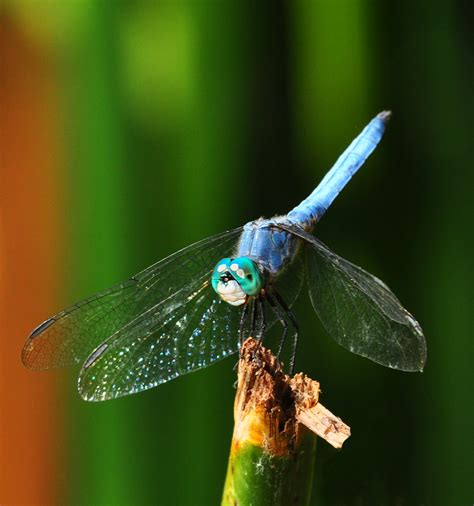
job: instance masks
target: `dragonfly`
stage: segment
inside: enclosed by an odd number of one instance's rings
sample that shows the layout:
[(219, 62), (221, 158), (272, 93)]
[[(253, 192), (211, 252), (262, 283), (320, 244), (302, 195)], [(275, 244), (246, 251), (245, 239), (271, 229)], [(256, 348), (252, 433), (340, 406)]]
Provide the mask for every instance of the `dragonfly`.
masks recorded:
[(180, 250), (125, 281), (65, 309), (36, 327), (27, 339), (22, 352), (23, 363), (30, 369), (41, 370), (76, 364), (82, 365), (78, 379), (78, 391), (87, 401), (102, 401), (140, 392), (205, 367), (239, 351), (243, 336), (252, 336), (260, 341), (274, 323), (281, 324), (280, 354), (288, 335), (292, 336), (291, 371), (294, 365), (299, 329), (292, 307), (306, 280), (312, 305), (327, 333), (339, 344), (353, 353), (367, 358), (379, 364), (403, 371), (422, 371), (426, 360), (426, 342), (420, 325), (381, 280), (333, 252), (311, 232), (338, 195), (376, 147), (383, 135), (391, 112), (385, 111), (374, 117), (346, 149), (313, 192), (286, 215), (257, 219), (237, 228), (210, 237)]

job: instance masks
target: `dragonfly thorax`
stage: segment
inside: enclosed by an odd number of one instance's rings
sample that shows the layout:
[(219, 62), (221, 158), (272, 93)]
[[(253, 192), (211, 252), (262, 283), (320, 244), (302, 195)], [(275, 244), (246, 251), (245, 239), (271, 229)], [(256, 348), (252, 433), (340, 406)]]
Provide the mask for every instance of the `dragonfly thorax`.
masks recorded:
[(263, 287), (262, 277), (256, 263), (247, 257), (239, 257), (237, 258), (224, 258), (217, 263), (214, 269), (211, 280), (213, 288), (222, 299), (232, 305), (237, 306), (244, 304), (247, 300), (249, 296), (257, 295)]

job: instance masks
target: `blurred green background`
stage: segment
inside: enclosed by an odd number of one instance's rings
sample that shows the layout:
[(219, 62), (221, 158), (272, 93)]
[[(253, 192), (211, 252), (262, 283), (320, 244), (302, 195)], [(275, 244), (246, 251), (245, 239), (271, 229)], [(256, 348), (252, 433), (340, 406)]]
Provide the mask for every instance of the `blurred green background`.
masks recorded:
[[(38, 318), (45, 318), (76, 300), (122, 280), (185, 245), (260, 216), (286, 212), (309, 194), (349, 142), (378, 111), (391, 108), (394, 116), (379, 147), (318, 225), (317, 235), (335, 251), (384, 279), (422, 324), (428, 341), (428, 363), (423, 374), (408, 374), (382, 368), (337, 346), (324, 332), (304, 293), (295, 308), (302, 330), (297, 367), (321, 382), (323, 403), (352, 427), (352, 436), (341, 452), (319, 442), (312, 503), (320, 505), (459, 505), (473, 503), (473, 249), (472, 3), (451, 1), (379, 2), (365, 0), (271, 2), (3, 0), (0, 4), (0, 27), (4, 48), (21, 46), (36, 70), (52, 83), (47, 116), (54, 122), (56, 154), (51, 154), (61, 198), (53, 206), (58, 217), (58, 274), (40, 274), (31, 288), (55, 286), (55, 298)], [(60, 401), (43, 405), (45, 410), (55, 409), (49, 428), (58, 448), (43, 451), (41, 465), (54, 468), (53, 478), (41, 486), (52, 488), (51, 501), (60, 504), (105, 505), (208, 505), (220, 502), (232, 429), (233, 358), (140, 395), (100, 404), (85, 404), (75, 392), (76, 373), (52, 373)], [(20, 351), (26, 334), (15, 333), (9, 337)], [(21, 370), (23, 384), (36, 382), (38, 376)], [(9, 240), (20, 242), (30, 231), (19, 229)], [(22, 293), (12, 292), (21, 319)], [(32, 67), (14, 60), (27, 79)], [(2, 504), (17, 504), (11, 489)], [(27, 461), (20, 478), (27, 483), (30, 470)], [(29, 417), (28, 406), (20, 416)], [(18, 353), (7, 360), (19, 361)], [(25, 186), (30, 174), (23, 172)]]

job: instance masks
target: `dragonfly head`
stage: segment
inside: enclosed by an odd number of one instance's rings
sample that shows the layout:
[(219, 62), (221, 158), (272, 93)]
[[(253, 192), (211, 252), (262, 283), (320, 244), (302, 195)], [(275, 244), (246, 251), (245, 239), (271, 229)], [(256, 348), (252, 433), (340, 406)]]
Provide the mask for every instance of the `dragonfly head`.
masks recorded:
[(234, 306), (238, 306), (244, 304), (247, 300), (249, 296), (257, 295), (263, 287), (262, 277), (256, 263), (246, 257), (239, 257), (237, 258), (224, 258), (217, 263), (212, 275), (212, 284), (213, 288), (223, 300)]

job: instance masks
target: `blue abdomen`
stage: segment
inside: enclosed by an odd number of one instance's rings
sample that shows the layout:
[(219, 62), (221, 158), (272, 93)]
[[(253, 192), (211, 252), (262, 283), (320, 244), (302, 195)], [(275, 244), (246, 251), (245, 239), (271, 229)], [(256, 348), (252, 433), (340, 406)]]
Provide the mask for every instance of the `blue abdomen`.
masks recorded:
[(341, 155), (314, 191), (288, 214), (289, 220), (302, 226), (306, 229), (311, 229), (323, 215), (338, 195), (376, 147), (383, 135), (386, 123), (390, 116), (390, 112), (382, 112), (376, 116), (352, 142)]

